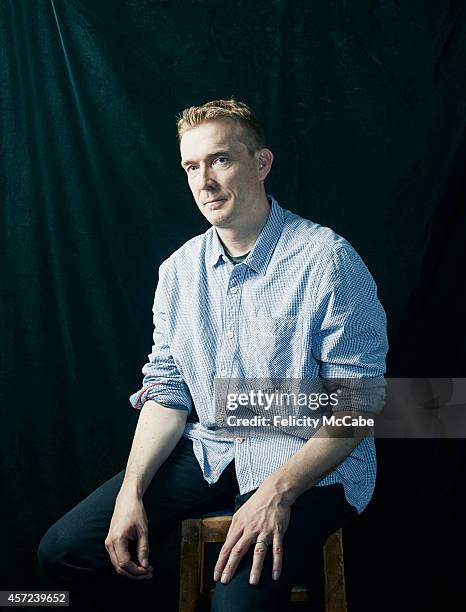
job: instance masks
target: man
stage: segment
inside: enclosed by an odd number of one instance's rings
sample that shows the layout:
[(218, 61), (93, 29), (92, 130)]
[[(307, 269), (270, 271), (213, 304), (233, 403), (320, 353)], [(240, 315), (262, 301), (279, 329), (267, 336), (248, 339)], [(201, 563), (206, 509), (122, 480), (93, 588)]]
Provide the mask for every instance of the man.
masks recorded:
[[(218, 100), (184, 110), (177, 123), (182, 165), (197, 206), (212, 226), (207, 232), (188, 241), (161, 265), (154, 303), (154, 342), (141, 389), (129, 399), (141, 411), (126, 469), (101, 487), (48, 531), (38, 551), (42, 567), (63, 580), (75, 581), (107, 575), (111, 569), (127, 581), (142, 582), (153, 578), (151, 560), (159, 535), (185, 518), (233, 506), (236, 510), (229, 533), (215, 565), (213, 610), (285, 610), (291, 588), (302, 567), (319, 551), (327, 536), (365, 508), (374, 490), (376, 465), (374, 440), (366, 431), (346, 438), (323, 426), (318, 437), (277, 432), (270, 436), (222, 437), (215, 409), (214, 379), (343, 379), (384, 377), (387, 345), (385, 316), (368, 270), (348, 242), (330, 230), (281, 208), (273, 197), (266, 194), (264, 182), (272, 166), (273, 154), (265, 145), (262, 127), (246, 105), (233, 100)], [(358, 404), (362, 414), (372, 407)], [(97, 545), (105, 539), (105, 550)]]

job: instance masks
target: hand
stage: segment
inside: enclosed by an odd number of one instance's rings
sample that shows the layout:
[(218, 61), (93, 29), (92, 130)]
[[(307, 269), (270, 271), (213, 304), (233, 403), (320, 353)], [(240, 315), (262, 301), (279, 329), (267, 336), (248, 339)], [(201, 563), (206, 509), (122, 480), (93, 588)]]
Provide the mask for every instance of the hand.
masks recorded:
[[(112, 563), (117, 573), (130, 579), (141, 580), (152, 578), (152, 566), (149, 566), (148, 557), (149, 553), (148, 538), (148, 524), (145, 510), (142, 501), (130, 495), (120, 494), (117, 499), (108, 534), (105, 540), (105, 546), (109, 554)], [(139, 565), (132, 560), (129, 548), (129, 541), (136, 541), (137, 560)]]
[(246, 553), (251, 545), (254, 545), (254, 556), (250, 576), (250, 584), (258, 584), (260, 577), (268, 545), (272, 546), (273, 559), (272, 578), (278, 580), (282, 567), (282, 539), (289, 524), (291, 509), (291, 505), (285, 503), (281, 497), (274, 494), (274, 490), (264, 482), (261, 486), (243, 505), (234, 515), (226, 540), (220, 552), (214, 571), (214, 580), (218, 581), (221, 577), (221, 582), (225, 584), (229, 582), (234, 574), (241, 559)]

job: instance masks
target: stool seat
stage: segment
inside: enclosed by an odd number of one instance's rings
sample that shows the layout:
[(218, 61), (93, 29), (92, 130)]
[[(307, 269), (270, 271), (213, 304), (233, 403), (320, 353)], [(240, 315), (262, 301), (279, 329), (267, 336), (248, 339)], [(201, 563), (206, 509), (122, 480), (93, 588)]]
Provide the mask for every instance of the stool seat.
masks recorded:
[[(229, 508), (224, 511), (210, 513), (199, 518), (186, 519), (182, 523), (181, 542), (180, 577), (179, 612), (196, 612), (202, 597), (207, 595), (212, 596), (213, 590), (206, 594), (204, 573), (205, 557), (205, 544), (210, 543), (223, 543), (226, 539), (231, 524), (233, 513)], [(342, 530), (340, 529), (329, 536), (323, 548), (324, 585), (325, 608), (326, 612), (347, 612), (345, 585)], [(292, 590), (290, 602), (308, 602), (310, 592), (308, 588), (297, 584)]]

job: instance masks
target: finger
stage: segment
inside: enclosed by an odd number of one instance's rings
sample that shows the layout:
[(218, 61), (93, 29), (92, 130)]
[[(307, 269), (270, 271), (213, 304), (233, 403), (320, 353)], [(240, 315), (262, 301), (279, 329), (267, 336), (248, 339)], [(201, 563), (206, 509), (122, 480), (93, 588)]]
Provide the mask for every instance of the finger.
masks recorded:
[(250, 576), (249, 582), (252, 586), (258, 584), (260, 578), (265, 557), (267, 553), (268, 543), (269, 539), (268, 535), (261, 534), (256, 537), (254, 549), (254, 553), (252, 566)]
[(282, 538), (282, 534), (278, 531), (274, 532), (272, 547), (273, 557), (272, 576), (273, 580), (278, 580), (280, 576), (282, 569), (283, 555)]
[(118, 562), (114, 551), (113, 545), (105, 543), (105, 546), (110, 557), (111, 562), (115, 570), (116, 570), (118, 566)]
[(128, 577), (145, 577), (152, 574), (147, 571), (144, 567), (139, 567), (132, 561), (128, 546), (128, 540), (125, 538), (122, 538), (114, 540), (113, 544), (118, 566), (117, 573), (122, 573)]
[(226, 539), (220, 551), (219, 556), (215, 565), (214, 570), (214, 581), (218, 581), (223, 574), (224, 573), (224, 569), (230, 556), (232, 548), (236, 545), (242, 536), (242, 532), (232, 533), (229, 532)]
[(106, 545), (107, 550), (108, 552), (113, 566), (118, 575), (135, 580), (147, 579), (148, 577), (152, 577), (152, 575), (139, 576), (135, 576), (131, 574), (122, 568), (120, 566), (113, 545)]
[(248, 550), (252, 542), (250, 538), (241, 537), (231, 549), (225, 565), (221, 573), (221, 580), (222, 584), (226, 584), (230, 581), (237, 569), (239, 562)]
[(139, 537), (137, 548), (137, 557), (139, 561), (140, 565), (146, 569), (149, 567), (149, 562), (148, 558), (149, 554), (149, 548), (148, 539), (146, 533), (140, 532)]

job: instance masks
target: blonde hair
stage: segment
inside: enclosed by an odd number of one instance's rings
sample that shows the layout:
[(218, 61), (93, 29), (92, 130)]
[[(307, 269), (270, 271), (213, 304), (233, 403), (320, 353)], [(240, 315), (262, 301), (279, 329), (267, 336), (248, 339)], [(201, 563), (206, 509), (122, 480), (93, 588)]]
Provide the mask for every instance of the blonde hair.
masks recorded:
[(218, 100), (210, 101), (200, 106), (192, 106), (185, 109), (176, 117), (176, 123), (178, 138), (179, 142), (184, 133), (206, 121), (222, 118), (229, 118), (235, 120), (243, 127), (243, 131), (246, 136), (246, 145), (251, 156), (258, 150), (265, 147), (265, 136), (264, 129), (251, 110), (248, 105), (232, 98), (228, 100)]

